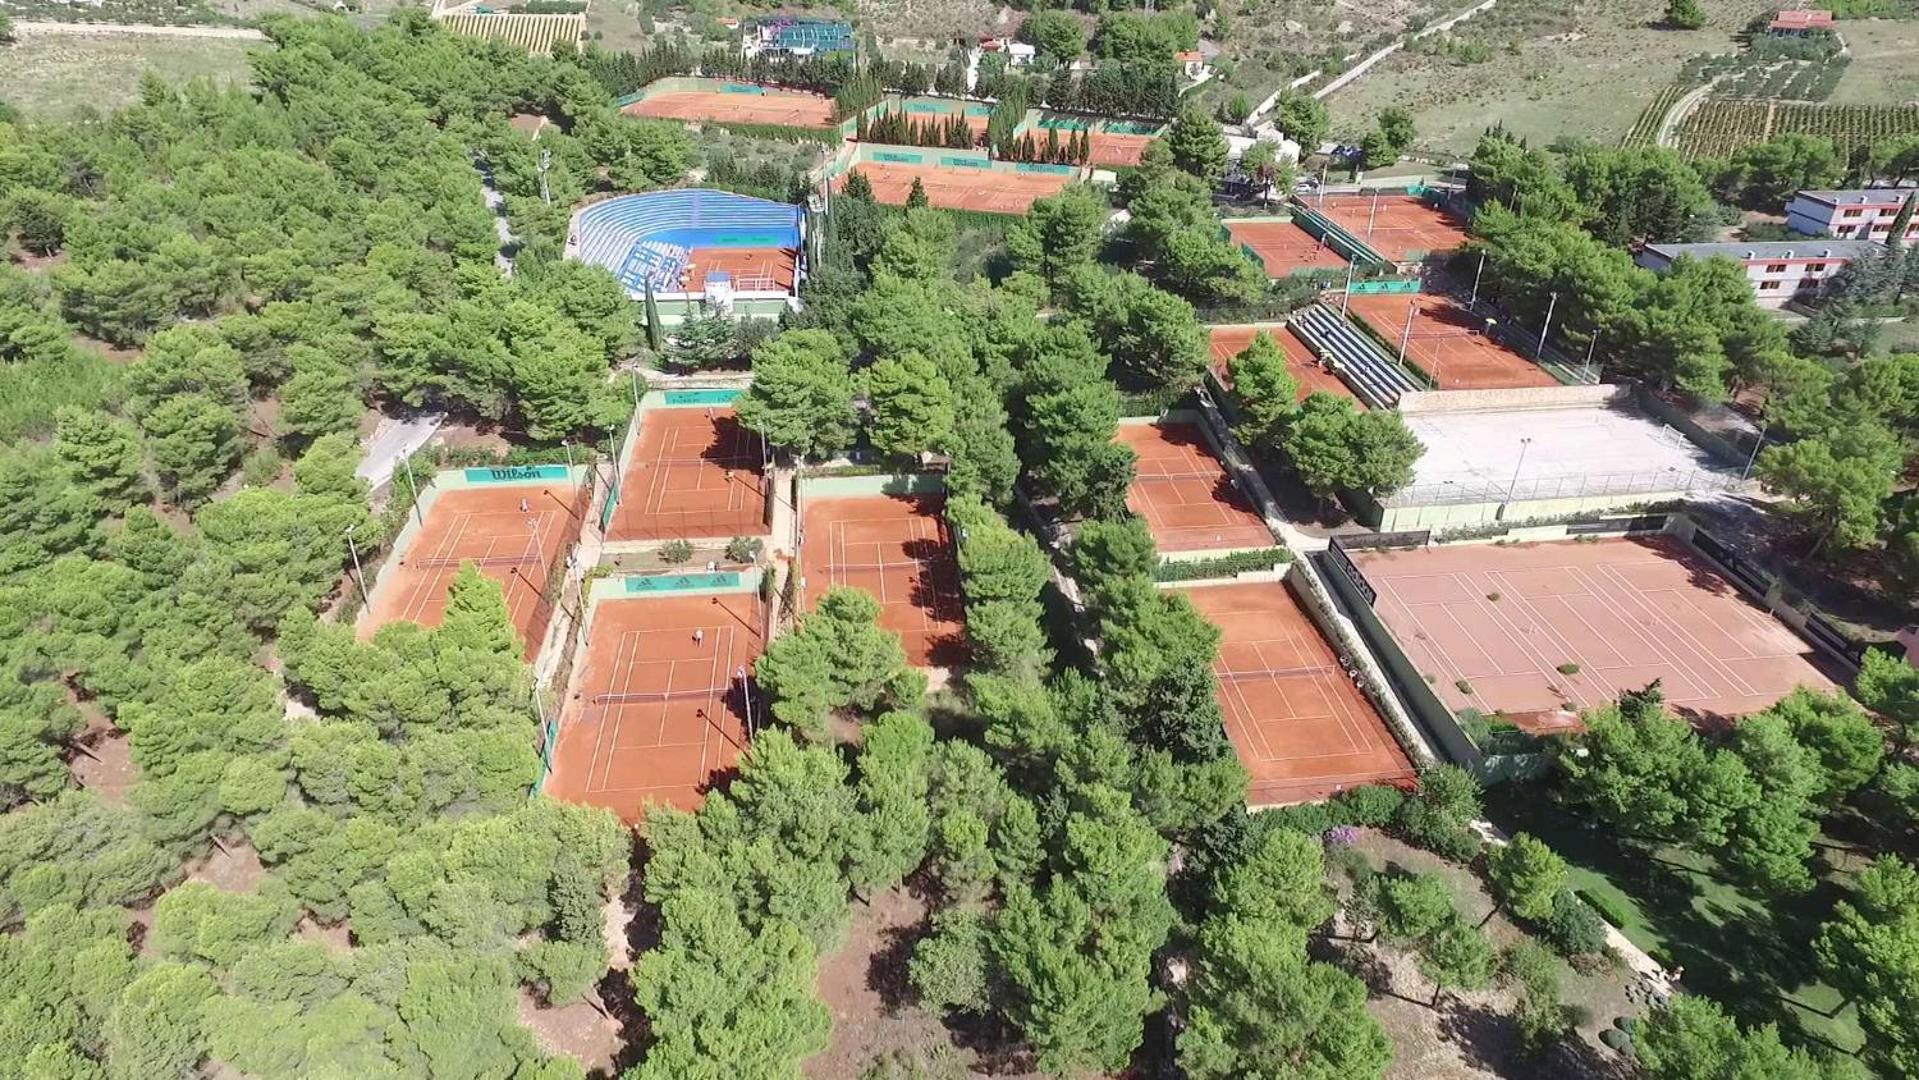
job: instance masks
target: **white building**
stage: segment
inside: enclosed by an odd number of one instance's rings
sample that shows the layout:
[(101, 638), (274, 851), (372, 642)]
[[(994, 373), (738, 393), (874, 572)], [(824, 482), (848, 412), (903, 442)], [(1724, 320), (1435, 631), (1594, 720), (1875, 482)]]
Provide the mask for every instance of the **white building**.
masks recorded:
[[(1905, 201), (1919, 194), (1919, 189), (1878, 188), (1846, 190), (1810, 190), (1798, 192), (1787, 206), (1787, 224), (1793, 231), (1810, 236), (1827, 236), (1843, 239), (1887, 240), (1893, 223)], [(1909, 223), (1903, 239), (1908, 242), (1919, 239), (1919, 219)]]
[(1664, 244), (1649, 245), (1637, 256), (1638, 265), (1655, 270), (1665, 270), (1682, 257), (1700, 259), (1723, 257), (1742, 264), (1761, 307), (1777, 308), (1794, 299), (1809, 299), (1820, 295), (1846, 266), (1864, 253), (1882, 247), (1870, 240), (1802, 240), (1774, 242)]

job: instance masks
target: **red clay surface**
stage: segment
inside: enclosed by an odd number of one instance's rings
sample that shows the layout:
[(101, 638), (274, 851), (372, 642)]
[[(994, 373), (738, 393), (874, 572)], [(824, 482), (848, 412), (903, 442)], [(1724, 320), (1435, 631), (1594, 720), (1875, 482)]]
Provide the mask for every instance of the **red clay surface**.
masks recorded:
[(1252, 247), (1257, 254), (1269, 278), (1278, 279), (1297, 273), (1318, 269), (1342, 269), (1348, 264), (1332, 248), (1323, 244), (1304, 229), (1291, 222), (1260, 221), (1244, 222), (1227, 222), (1227, 229), (1234, 243)]
[[(1659, 678), (1672, 705), (1702, 717), (1729, 718), (1766, 708), (1797, 685), (1833, 689), (1812, 647), (1742, 595), (1706, 563), (1673, 538), (1659, 537), (1492, 547), (1475, 545), (1402, 551), (1352, 552), (1352, 559), (1378, 591), (1377, 613), (1448, 708), (1503, 712), (1513, 719), (1597, 706)], [(1575, 675), (1557, 670), (1568, 663), (1578, 665)]]
[(920, 178), (931, 207), (957, 209), (1013, 214), (1026, 212), (1033, 202), (1055, 194), (1075, 181), (1072, 174), (1009, 173), (983, 169), (895, 163), (861, 162), (853, 167), (867, 178), (878, 202), (904, 206), (915, 178)]
[(849, 586), (865, 590), (881, 602), (880, 625), (899, 634), (909, 662), (916, 666), (951, 667), (965, 659), (963, 609), (953, 544), (942, 514), (944, 496), (877, 496), (808, 500), (803, 517), (801, 569), (804, 579), (804, 602), (809, 610), (830, 587)]
[(373, 592), (367, 618), (360, 623), (359, 636), (368, 637), (388, 622), (402, 619), (436, 627), (444, 615), (447, 593), (462, 560), (502, 560), (492, 565), (481, 562), (481, 571), (503, 585), (506, 603), (530, 660), (536, 655), (553, 607), (541, 594), (561, 553), (577, 540), (582, 525), (580, 489), (557, 483), (549, 486), (519, 485), (444, 490), (436, 500), (420, 532)]
[(795, 283), (797, 253), (791, 250), (772, 248), (696, 248), (690, 252), (687, 269), (686, 288), (690, 291), (704, 291), (707, 276), (714, 272), (726, 272), (731, 275), (733, 288), (737, 291), (771, 291), (792, 292)]
[(1248, 802), (1253, 805), (1284, 804), (1326, 797), (1348, 787), (1371, 783), (1410, 784), (1415, 770), (1375, 709), (1346, 672), (1339, 658), (1281, 581), (1182, 588), (1184, 595), (1223, 632), (1215, 673), (1228, 734), (1251, 777)]
[[(745, 686), (740, 676), (761, 653), (763, 616), (753, 593), (602, 600), (596, 607), (574, 697), (565, 703), (545, 794), (614, 811), (628, 824), (641, 820), (648, 802), (696, 809), (715, 774), (732, 768), (746, 743)], [(606, 695), (672, 695), (664, 700), (608, 701)]]
[(628, 105), (621, 111), (640, 117), (678, 120), (773, 124), (794, 127), (824, 129), (832, 126), (834, 103), (831, 98), (798, 92), (769, 90), (766, 94), (727, 93), (707, 91), (685, 91), (665, 93)]
[(1123, 167), (1138, 166), (1146, 148), (1157, 136), (1099, 132), (1090, 133), (1088, 164), (1095, 166), (1118, 166)]
[(1128, 507), (1145, 519), (1158, 548), (1163, 552), (1265, 548), (1274, 546), (1274, 538), (1249, 499), (1236, 488), (1195, 424), (1186, 423), (1121, 424), (1117, 438), (1137, 454), (1137, 475), (1128, 492)]
[(1406, 358), (1433, 377), (1444, 390), (1489, 389), (1553, 386), (1561, 384), (1541, 367), (1485, 334), (1485, 321), (1447, 297), (1423, 293), (1413, 297), (1389, 295), (1350, 296), (1350, 312), (1371, 324), (1396, 352), (1409, 316), (1413, 321), (1410, 337), (1406, 339)]
[(1363, 411), (1366, 407), (1337, 375), (1323, 367), (1307, 345), (1287, 325), (1233, 325), (1210, 327), (1213, 368), (1222, 385), (1231, 388), (1229, 361), (1246, 349), (1257, 334), (1264, 333), (1277, 344), (1286, 357), (1289, 372), (1298, 383), (1297, 399), (1302, 400), (1312, 391), (1322, 391), (1350, 399)]
[(1348, 194), (1306, 198), (1305, 204), (1332, 219), (1390, 261), (1397, 263), (1452, 251), (1463, 245), (1467, 236), (1464, 222), (1438, 209), (1417, 196)]
[(644, 413), (636, 446), (621, 480), (619, 502), (606, 533), (609, 541), (731, 537), (768, 534), (763, 453), (759, 437), (741, 425), (730, 407), (651, 408)]

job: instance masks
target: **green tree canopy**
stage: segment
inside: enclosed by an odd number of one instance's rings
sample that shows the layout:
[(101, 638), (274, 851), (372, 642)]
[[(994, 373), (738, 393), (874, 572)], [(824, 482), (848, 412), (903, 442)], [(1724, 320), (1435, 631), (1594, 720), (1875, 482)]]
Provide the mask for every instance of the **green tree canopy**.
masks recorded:
[(779, 336), (754, 352), (754, 383), (737, 405), (740, 422), (764, 436), (773, 445), (803, 457), (824, 457), (847, 448), (857, 430), (853, 402), (855, 386), (845, 348), (832, 333), (822, 330), (797, 330)]

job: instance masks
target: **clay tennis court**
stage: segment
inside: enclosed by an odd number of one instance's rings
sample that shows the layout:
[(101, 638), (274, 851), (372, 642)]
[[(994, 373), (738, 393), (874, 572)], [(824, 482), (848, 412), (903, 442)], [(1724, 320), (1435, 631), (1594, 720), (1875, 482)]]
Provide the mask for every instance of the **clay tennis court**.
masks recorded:
[(1157, 136), (1095, 131), (1089, 135), (1089, 150), (1088, 165), (1127, 167), (1139, 165), (1147, 146), (1156, 140)]
[(1264, 325), (1242, 325), (1214, 326), (1209, 328), (1214, 370), (1222, 385), (1231, 388), (1230, 361), (1248, 348), (1256, 335), (1264, 333), (1274, 341), (1286, 357), (1288, 371), (1298, 383), (1297, 399), (1303, 401), (1312, 391), (1321, 391), (1352, 400), (1363, 411), (1367, 407), (1336, 374), (1321, 365), (1308, 346), (1289, 327), (1282, 324)]
[(824, 130), (833, 125), (834, 101), (830, 98), (805, 93), (767, 89), (765, 93), (731, 93), (712, 91), (681, 91), (662, 93), (625, 106), (622, 111), (629, 115), (659, 119), (768, 124)]
[(1145, 519), (1151, 534), (1161, 552), (1270, 548), (1276, 541), (1248, 497), (1235, 486), (1195, 423), (1158, 422), (1149, 424), (1121, 424), (1118, 430), (1118, 440), (1133, 449), (1138, 459), (1136, 475), (1128, 493), (1128, 507)]
[(724, 538), (768, 534), (763, 450), (758, 435), (741, 425), (731, 407), (664, 407), (645, 410), (634, 450), (620, 481), (619, 501), (605, 535), (611, 542), (687, 538)]
[(830, 587), (849, 586), (865, 590), (881, 602), (880, 625), (900, 635), (909, 663), (918, 666), (952, 667), (965, 659), (963, 608), (953, 543), (942, 515), (944, 497), (939, 495), (873, 496), (809, 500), (804, 510), (801, 553), (805, 605), (811, 609)]
[(709, 275), (718, 272), (728, 273), (735, 291), (772, 291), (791, 292), (796, 280), (796, 251), (776, 248), (695, 248), (690, 253), (687, 265), (686, 287), (688, 291), (703, 292)]
[(1330, 218), (1391, 262), (1400, 263), (1449, 252), (1462, 246), (1467, 238), (1465, 222), (1441, 210), (1417, 196), (1348, 194), (1310, 197), (1304, 203)]
[(1446, 296), (1422, 293), (1415, 296), (1395, 295), (1353, 296), (1349, 298), (1350, 313), (1368, 322), (1396, 354), (1409, 318), (1413, 321), (1409, 337), (1405, 337), (1405, 357), (1434, 378), (1442, 390), (1456, 390), (1559, 386), (1559, 381), (1536, 364), (1485, 333), (1485, 321)]
[(1659, 679), (1671, 704), (1701, 716), (1734, 717), (1767, 707), (1794, 687), (1834, 688), (1813, 648), (1768, 613), (1749, 602), (1704, 560), (1671, 537), (1493, 546), (1472, 545), (1397, 551), (1351, 552), (1353, 561), (1378, 592), (1376, 613), (1448, 708), (1503, 712), (1523, 726), (1555, 726), (1562, 705), (1587, 710)]
[(732, 768), (746, 743), (746, 674), (761, 651), (763, 617), (754, 593), (603, 600), (596, 607), (573, 698), (564, 703), (551, 772), (542, 790), (553, 797), (611, 809), (629, 824), (640, 820), (648, 802), (694, 810), (714, 776)]
[(1228, 221), (1227, 230), (1235, 244), (1251, 247), (1257, 255), (1268, 278), (1277, 279), (1304, 272), (1321, 269), (1344, 269), (1347, 264), (1334, 250), (1291, 221)]
[(1075, 181), (1073, 174), (1018, 173), (976, 168), (873, 162), (860, 162), (852, 168), (866, 177), (872, 187), (877, 202), (904, 206), (916, 177), (920, 180), (932, 207), (1012, 214), (1024, 214), (1036, 200), (1054, 195)]
[(1215, 669), (1217, 692), (1229, 737), (1250, 775), (1248, 803), (1255, 806), (1293, 803), (1326, 797), (1346, 788), (1371, 783), (1410, 785), (1414, 772), (1411, 762), (1331, 647), (1282, 581), (1181, 588), (1197, 609), (1221, 629), (1222, 637)]
[(582, 525), (580, 488), (557, 482), (550, 485), (516, 485), (443, 490), (408, 549), (386, 573), (372, 595), (367, 614), (358, 627), (360, 638), (368, 637), (388, 622), (404, 620), (437, 627), (445, 612), (447, 592), (463, 561), (474, 561), (487, 576), (501, 583), (512, 621), (523, 642), (528, 660), (536, 656), (553, 608), (541, 594), (563, 552), (577, 540)]

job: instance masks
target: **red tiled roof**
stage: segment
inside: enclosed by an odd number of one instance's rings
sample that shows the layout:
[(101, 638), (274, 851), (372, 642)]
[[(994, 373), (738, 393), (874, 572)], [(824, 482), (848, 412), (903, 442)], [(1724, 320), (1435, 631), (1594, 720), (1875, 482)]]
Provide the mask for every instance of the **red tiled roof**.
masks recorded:
[(1832, 29), (1835, 25), (1833, 13), (1827, 10), (1809, 9), (1779, 11), (1769, 26), (1771, 30)]

